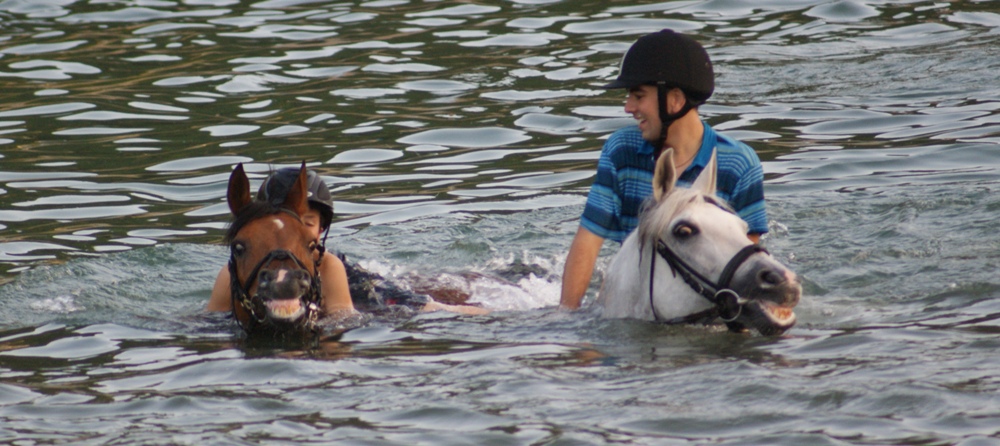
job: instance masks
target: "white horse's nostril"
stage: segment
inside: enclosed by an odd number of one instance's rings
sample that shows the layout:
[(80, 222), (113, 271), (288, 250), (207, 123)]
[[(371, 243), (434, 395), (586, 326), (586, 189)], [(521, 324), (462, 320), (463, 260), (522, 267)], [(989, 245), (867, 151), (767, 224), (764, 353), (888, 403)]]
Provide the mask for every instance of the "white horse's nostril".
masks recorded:
[(762, 286), (778, 286), (784, 283), (785, 279), (783, 275), (771, 269), (764, 269), (758, 273), (758, 283)]

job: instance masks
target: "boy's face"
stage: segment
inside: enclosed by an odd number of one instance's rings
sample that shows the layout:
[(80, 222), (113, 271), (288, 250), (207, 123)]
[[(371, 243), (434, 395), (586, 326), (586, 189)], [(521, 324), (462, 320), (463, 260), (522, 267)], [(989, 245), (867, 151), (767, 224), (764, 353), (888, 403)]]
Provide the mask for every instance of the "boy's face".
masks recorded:
[(319, 212), (312, 208), (310, 208), (302, 217), (303, 222), (311, 232), (311, 233), (318, 241), (321, 230), (321, 217)]
[(638, 121), (638, 125), (644, 139), (651, 142), (659, 140), (660, 135), (660, 128), (662, 124), (659, 115), (658, 96), (657, 87), (650, 85), (642, 85), (629, 89), (625, 104), (625, 112), (630, 114)]

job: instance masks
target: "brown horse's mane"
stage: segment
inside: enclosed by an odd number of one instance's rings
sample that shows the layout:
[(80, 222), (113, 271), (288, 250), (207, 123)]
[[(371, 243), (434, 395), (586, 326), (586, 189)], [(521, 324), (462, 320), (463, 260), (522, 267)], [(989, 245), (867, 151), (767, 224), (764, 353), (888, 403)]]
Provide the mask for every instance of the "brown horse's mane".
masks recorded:
[(234, 216), (230, 223), (223, 240), (225, 244), (229, 244), (233, 242), (240, 230), (249, 223), (263, 217), (276, 214), (282, 211), (283, 209), (268, 202), (255, 200), (249, 203), (240, 210), (238, 214)]

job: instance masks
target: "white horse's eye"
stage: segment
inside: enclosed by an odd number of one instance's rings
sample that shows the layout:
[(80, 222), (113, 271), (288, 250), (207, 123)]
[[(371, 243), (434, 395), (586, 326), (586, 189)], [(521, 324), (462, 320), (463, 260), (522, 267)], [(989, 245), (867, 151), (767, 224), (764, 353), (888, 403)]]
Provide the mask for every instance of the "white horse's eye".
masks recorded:
[(677, 238), (683, 240), (691, 237), (698, 234), (698, 229), (695, 227), (687, 223), (679, 223), (674, 227), (673, 231), (673, 235)]

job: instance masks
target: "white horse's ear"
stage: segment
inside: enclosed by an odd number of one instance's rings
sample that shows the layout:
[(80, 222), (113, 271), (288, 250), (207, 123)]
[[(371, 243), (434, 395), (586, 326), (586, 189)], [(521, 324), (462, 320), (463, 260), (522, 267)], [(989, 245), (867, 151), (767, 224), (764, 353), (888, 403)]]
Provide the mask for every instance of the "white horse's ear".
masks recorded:
[(675, 184), (677, 176), (673, 159), (673, 148), (667, 148), (661, 152), (655, 166), (653, 181), (653, 191), (654, 197), (657, 202), (662, 201), (673, 188)]
[(717, 188), (717, 164), (716, 151), (713, 150), (711, 159), (693, 183), (692, 189), (707, 195), (714, 195)]

